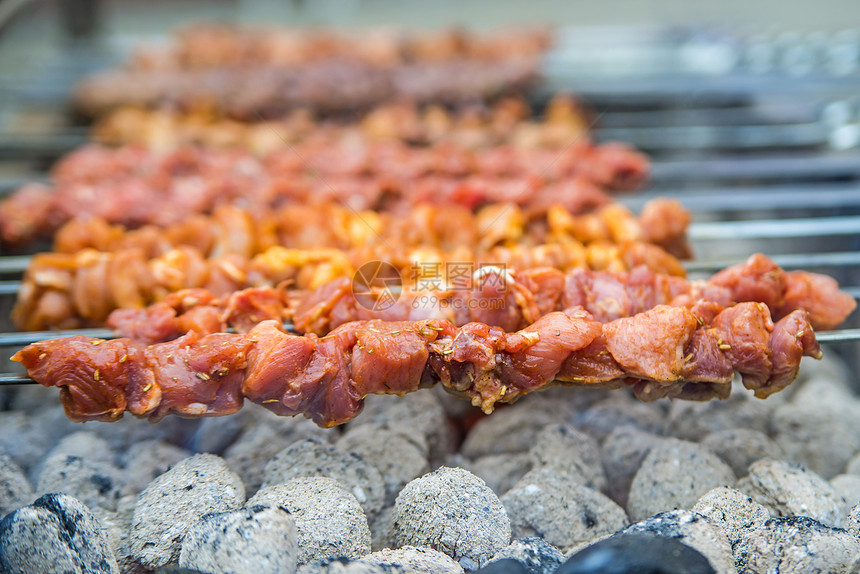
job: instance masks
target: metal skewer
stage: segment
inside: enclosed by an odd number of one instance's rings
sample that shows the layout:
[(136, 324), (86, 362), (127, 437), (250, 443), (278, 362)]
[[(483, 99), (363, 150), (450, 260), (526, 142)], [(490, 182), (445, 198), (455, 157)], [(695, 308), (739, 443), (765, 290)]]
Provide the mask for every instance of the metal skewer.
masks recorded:
[[(819, 342), (824, 343), (854, 341), (860, 340), (860, 328), (844, 329), (816, 333), (816, 337)], [(0, 387), (8, 386), (27, 385), (33, 385), (38, 383), (24, 374), (12, 373), (0, 373)], [(49, 332), (56, 336), (59, 333), (63, 333), (67, 336), (72, 336), (72, 333), (77, 334), (84, 334), (80, 331), (67, 331), (65, 332)], [(96, 329), (92, 329), (88, 332), (95, 332), (100, 330)], [(109, 333), (111, 332), (107, 330), (101, 330)], [(36, 335), (36, 332), (28, 334)]]

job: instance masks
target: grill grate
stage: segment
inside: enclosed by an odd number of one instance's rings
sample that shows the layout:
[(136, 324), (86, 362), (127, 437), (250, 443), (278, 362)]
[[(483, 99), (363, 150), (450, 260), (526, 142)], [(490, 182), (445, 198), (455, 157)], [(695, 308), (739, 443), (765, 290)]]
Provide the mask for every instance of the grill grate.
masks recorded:
[[(835, 114), (860, 86), (860, 76), (795, 75), (759, 75), (739, 67), (712, 74), (697, 74), (669, 62), (659, 69), (650, 68), (633, 79), (599, 75), (597, 66), (580, 66), (572, 33), (563, 35), (561, 45), (547, 58), (545, 83), (534, 98), (541, 102), (552, 90), (574, 91), (591, 104), (597, 119), (595, 136), (598, 141), (616, 139), (633, 144), (654, 156), (652, 186), (637, 194), (618, 197), (634, 211), (656, 195), (677, 197), (693, 212), (694, 222), (689, 233), (699, 258), (686, 266), (691, 275), (706, 274), (745, 259), (751, 252), (762, 251), (786, 268), (804, 268), (832, 274), (855, 297), (860, 296), (860, 151), (852, 134), (860, 125), (850, 113)], [(0, 197), (24, 182), (47, 179), (46, 169), (52, 160), (86, 140), (82, 128), (59, 126), (31, 133), (12, 126), (17, 115), (39, 109), (54, 116), (67, 94), (59, 94), (38, 70), (56, 69), (61, 56), (42, 66), (33, 66), (22, 83), (18, 77), (0, 84), (0, 91), (7, 96), (0, 111)], [(28, 256), (0, 257), (0, 314), (0, 365), (5, 365), (14, 348), (48, 335), (13, 333), (7, 317)], [(818, 337), (839, 353), (859, 367), (856, 342), (860, 337), (860, 316), (855, 312), (841, 331)], [(87, 330), (92, 337), (110, 335), (106, 330)], [(85, 71), (93, 66), (84, 62), (74, 68)], [(93, 63), (107, 61), (88, 52)]]

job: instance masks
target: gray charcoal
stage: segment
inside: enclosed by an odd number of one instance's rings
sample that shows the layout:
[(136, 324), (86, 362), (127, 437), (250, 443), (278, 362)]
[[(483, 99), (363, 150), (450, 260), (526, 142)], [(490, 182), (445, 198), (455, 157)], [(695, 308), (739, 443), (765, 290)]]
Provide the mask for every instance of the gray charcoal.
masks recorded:
[(516, 560), (509, 558), (506, 558), (491, 562), (479, 570), (475, 571), (475, 574), (530, 574), (526, 566)]
[(662, 434), (665, 423), (665, 415), (659, 405), (652, 403), (648, 404), (640, 402), (630, 397), (612, 394), (613, 396), (577, 414), (570, 420), (574, 425), (598, 440), (602, 441), (616, 428), (628, 426), (653, 434)]
[(249, 492), (254, 492), (262, 485), (265, 465), (280, 452), (296, 442), (312, 437), (316, 438), (323, 442), (330, 442), (339, 435), (339, 431), (334, 429), (322, 429), (309, 420), (302, 417), (280, 417), (262, 408), (250, 410), (256, 418), (242, 418), (246, 423), (246, 429), (225, 452), (225, 458), (231, 468), (241, 476)]
[(860, 554), (860, 540), (844, 530), (825, 526), (811, 518), (802, 515), (788, 518), (776, 518), (768, 520), (763, 527), (753, 534), (749, 543), (752, 550), (748, 555), (748, 562), (742, 565), (743, 571), (773, 574), (846, 574), (852, 571), (852, 567)]
[[(87, 431), (78, 431), (63, 437), (46, 455), (45, 459), (58, 453), (80, 457), (90, 461), (107, 463), (113, 465), (115, 461), (115, 455), (106, 440), (94, 433)], [(31, 477), (38, 479), (44, 459), (31, 468)]]
[(57, 572), (80, 574), (102, 573), (119, 574), (119, 569), (100, 524), (84, 504), (68, 495), (52, 493), (41, 497), (32, 504), (7, 515), (0, 523), (0, 570), (10, 574), (23, 574)]
[(736, 381), (731, 394), (726, 400), (714, 400), (705, 402), (685, 401), (676, 401), (672, 403), (667, 424), (667, 434), (683, 440), (698, 441), (709, 434), (727, 430), (743, 428), (767, 433), (770, 414), (782, 400), (779, 396), (770, 397), (768, 401), (763, 401), (756, 398)]
[(706, 557), (714, 571), (719, 574), (736, 574), (731, 546), (727, 537), (723, 530), (703, 515), (687, 510), (675, 510), (660, 513), (643, 521), (638, 522), (625, 528), (621, 533), (646, 533), (674, 539), (696, 550)]
[(125, 477), (127, 482), (138, 492), (142, 490), (153, 480), (181, 461), (192, 455), (188, 450), (165, 442), (161, 440), (149, 440), (134, 444), (121, 456), (125, 469)]
[(10, 512), (32, 502), (35, 496), (33, 488), (21, 468), (8, 455), (0, 455), (0, 517), (4, 516)]
[(264, 468), (264, 487), (284, 483), (293, 478), (321, 476), (335, 479), (348, 488), (362, 506), (369, 519), (375, 517), (383, 507), (385, 498), (385, 488), (381, 474), (376, 468), (354, 452), (343, 452), (333, 445), (321, 441), (315, 438), (309, 438), (293, 444), (276, 455)]
[(708, 492), (693, 506), (692, 511), (705, 516), (722, 529), (730, 542), (736, 566), (746, 563), (750, 551), (749, 542), (753, 533), (764, 525), (767, 520), (771, 518), (769, 511), (763, 506), (757, 503), (750, 497), (738, 490), (723, 487), (719, 487)]
[(603, 468), (599, 445), (595, 439), (567, 424), (552, 424), (543, 428), (535, 438), (535, 443), (529, 452), (532, 459), (534, 468), (552, 468), (575, 472), (584, 477), (584, 485), (603, 492), (607, 485), (607, 479)]
[(512, 535), (516, 538), (541, 537), (566, 552), (580, 544), (614, 532), (627, 524), (627, 517), (623, 509), (605, 495), (586, 486), (578, 481), (575, 475), (569, 474), (560, 469), (540, 468), (529, 472), (509, 491), (500, 498), (511, 521)]
[(838, 495), (843, 499), (844, 503), (842, 507), (844, 515), (847, 515), (850, 510), (860, 502), (860, 476), (848, 474), (841, 474), (832, 478), (829, 482)]
[(280, 507), (268, 505), (256, 505), (237, 510), (205, 515), (193, 525), (184, 538), (179, 559), (179, 566), (214, 574), (274, 574), (295, 572), (297, 565), (295, 522), (288, 511)]
[(421, 547), (429, 547), (451, 556), (466, 570), (475, 570), (484, 564), (496, 553), (510, 543), (511, 526), (502, 503), (483, 480), (465, 470), (442, 467), (434, 472), (412, 481), (400, 492), (394, 507), (392, 537), (397, 546), (411, 545)]
[(390, 395), (373, 395), (366, 398), (363, 412), (349, 426), (353, 428), (365, 424), (406, 424), (417, 434), (423, 435), (427, 441), (431, 468), (435, 466), (448, 455), (456, 451), (456, 442), (454, 433), (438, 396), (429, 388), (401, 397)]
[[(484, 480), (493, 491), (501, 495), (509, 490), (533, 467), (531, 454), (526, 453), (487, 455), (479, 458), (466, 468)], [(454, 466), (453, 461), (449, 461), (448, 466)]]
[(549, 411), (559, 411), (568, 420), (577, 413), (584, 411), (609, 398), (614, 394), (613, 390), (584, 387), (568, 387), (560, 385), (547, 388), (537, 392), (530, 393), (518, 401), (517, 405), (526, 405), (530, 409), (543, 409)]
[(428, 459), (429, 452), (425, 437), (402, 425), (386, 425), (371, 423), (350, 429), (337, 441), (336, 446), (344, 452), (355, 452), (381, 472), (385, 487), (385, 505), (392, 505), (399, 491), (410, 481), (430, 471)]
[[(137, 560), (132, 554), (130, 538), (133, 513), (133, 505), (130, 514), (124, 507), (126, 502), (122, 502), (123, 512), (116, 512), (97, 507), (92, 510), (102, 527), (109, 545), (114, 554), (120, 571), (124, 574), (143, 574), (148, 571)], [(126, 497), (136, 500), (136, 496)]]
[(625, 533), (614, 535), (588, 546), (572, 555), (556, 572), (557, 574), (714, 574), (715, 570), (703, 554), (673, 538), (643, 533)]
[(770, 459), (763, 459), (749, 466), (749, 475), (738, 481), (736, 488), (747, 494), (777, 517), (808, 516), (828, 526), (839, 526), (844, 518), (843, 501), (826, 480), (800, 466)]
[(860, 539), (860, 504), (858, 504), (852, 507), (843, 523), (846, 530), (856, 537)]
[(473, 459), (493, 454), (524, 453), (532, 447), (540, 430), (548, 424), (563, 422), (562, 413), (552, 413), (542, 409), (530, 409), (525, 405), (518, 404), (511, 407), (497, 410), (493, 414), (480, 420), (467, 435), (459, 453)]
[(740, 428), (724, 430), (712, 433), (704, 438), (700, 443), (709, 448), (730, 466), (737, 476), (746, 476), (749, 465), (756, 461), (766, 457), (777, 459), (782, 459), (785, 455), (781, 447), (763, 432), (751, 429)]
[(285, 483), (261, 488), (248, 502), (246, 506), (251, 508), (257, 505), (268, 504), (281, 507), (289, 511), (296, 524), (297, 562), (300, 565), (316, 561), (343, 557), (355, 559), (369, 553), (371, 538), (367, 518), (355, 496), (343, 485), (334, 479), (326, 477), (302, 477), (289, 480)]
[(632, 519), (641, 520), (667, 509), (682, 508), (691, 508), (700, 497), (713, 488), (731, 485), (735, 482), (735, 476), (730, 467), (704, 446), (675, 439), (667, 439), (652, 448), (634, 477), (630, 490), (628, 501), (628, 510)]
[(117, 422), (107, 422), (93, 421), (86, 424), (87, 430), (95, 433), (104, 438), (114, 452), (124, 452), (133, 445), (146, 440), (160, 440), (186, 448), (190, 448), (190, 441), (200, 423), (200, 419), (187, 419), (175, 416), (166, 417), (153, 424), (148, 420), (130, 416), (125, 416)]
[(860, 475), (860, 452), (858, 454), (852, 457), (846, 466), (844, 472), (847, 474)]
[(233, 510), (242, 506), (245, 498), (245, 490), (240, 478), (228, 468), (222, 458), (208, 454), (199, 454), (182, 461), (153, 481), (140, 495), (134, 512), (131, 539), (132, 555), (145, 566), (152, 570), (177, 560), (183, 539), (191, 526), (205, 514)]
[(116, 510), (117, 499), (130, 492), (122, 471), (111, 463), (96, 460), (93, 461), (74, 455), (57, 452), (48, 456), (43, 463), (36, 490), (40, 494), (55, 492), (63, 492), (78, 499), (89, 507), (101, 506), (109, 510)]
[(606, 494), (624, 508), (627, 507), (629, 492), (633, 479), (642, 462), (654, 446), (664, 439), (631, 426), (622, 426), (613, 430), (605, 439), (601, 448), (602, 461), (608, 481), (606, 490)]
[(398, 571), (393, 569), (387, 570), (381, 566), (358, 560), (353, 561), (346, 558), (337, 558), (316, 561), (299, 567), (298, 574), (402, 574)]
[(380, 566), (384, 572), (401, 572), (405, 574), (463, 574), (463, 568), (448, 555), (430, 548), (418, 548), (411, 546), (405, 546), (397, 549), (386, 549), (369, 554), (360, 560), (364, 563)]
[(565, 560), (564, 554), (559, 549), (538, 537), (533, 537), (516, 540), (496, 554), (488, 564), (492, 564), (502, 560), (511, 559), (523, 565), (526, 574), (553, 574)]
[(790, 461), (801, 464), (826, 479), (831, 478), (844, 470), (847, 464), (860, 449), (860, 409), (854, 400), (832, 404), (812, 403), (788, 404), (779, 408), (775, 411), (771, 422), (773, 434), (777, 443), (782, 447)]
[(371, 547), (372, 551), (376, 551), (395, 546), (392, 540), (393, 516), (393, 505), (385, 507), (372, 521), (369, 521), (369, 526), (371, 533)]
[(0, 412), (0, 437), (4, 437), (0, 445), (0, 454), (6, 454), (26, 472), (37, 463), (48, 451), (51, 447), (52, 435), (39, 425), (39, 421), (22, 412), (10, 411)]

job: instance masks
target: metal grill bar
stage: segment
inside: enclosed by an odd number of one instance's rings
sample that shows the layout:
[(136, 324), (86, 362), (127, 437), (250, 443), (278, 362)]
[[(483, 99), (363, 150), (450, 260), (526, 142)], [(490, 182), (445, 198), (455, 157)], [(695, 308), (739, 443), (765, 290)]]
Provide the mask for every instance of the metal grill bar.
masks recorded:
[(653, 162), (651, 178), (653, 184), (662, 184), (676, 180), (693, 180), (698, 181), (760, 179), (809, 179), (816, 178), (825, 180), (847, 176), (860, 177), (860, 162), (855, 154), (837, 154), (800, 154), (765, 157), (733, 157), (699, 160), (678, 160)]
[(849, 216), (845, 217), (827, 217), (812, 219), (766, 220), (701, 223), (690, 226), (689, 239), (696, 241), (739, 239), (791, 238), (804, 237), (849, 235), (860, 235), (860, 216)]

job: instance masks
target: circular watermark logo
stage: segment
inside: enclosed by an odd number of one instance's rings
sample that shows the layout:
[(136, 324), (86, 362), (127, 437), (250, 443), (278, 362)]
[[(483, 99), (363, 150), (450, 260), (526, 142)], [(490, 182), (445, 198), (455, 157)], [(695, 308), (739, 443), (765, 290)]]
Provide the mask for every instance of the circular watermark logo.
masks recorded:
[(370, 261), (360, 266), (355, 272), (352, 282), (352, 292), (357, 303), (364, 308), (375, 311), (384, 311), (396, 304), (402, 292), (403, 283), (401, 275), (397, 268), (389, 263), (381, 261)]

